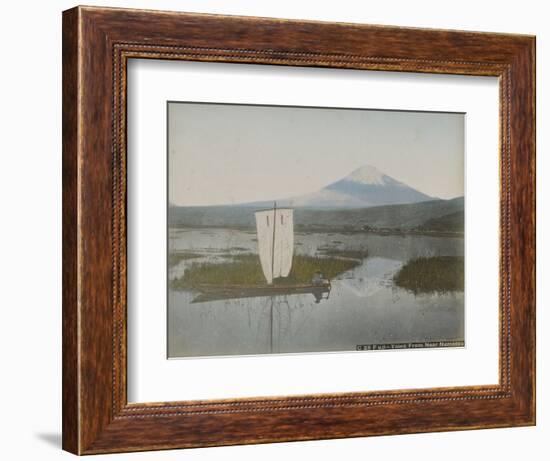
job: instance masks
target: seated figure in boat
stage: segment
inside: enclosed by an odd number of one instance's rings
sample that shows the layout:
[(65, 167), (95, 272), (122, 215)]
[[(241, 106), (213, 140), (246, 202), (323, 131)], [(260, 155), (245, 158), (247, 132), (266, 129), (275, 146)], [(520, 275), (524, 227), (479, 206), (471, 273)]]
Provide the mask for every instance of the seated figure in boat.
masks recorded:
[(318, 270), (319, 271), (316, 271), (311, 281), (312, 285), (321, 287), (329, 285), (329, 281), (323, 276), (322, 272)]
[[(311, 280), (312, 286), (318, 288), (313, 289), (312, 293), (315, 299), (315, 303), (320, 303), (324, 299), (328, 299), (331, 287), (330, 281), (323, 276), (322, 272), (317, 270)], [(324, 297), (324, 293), (326, 293), (326, 297)]]

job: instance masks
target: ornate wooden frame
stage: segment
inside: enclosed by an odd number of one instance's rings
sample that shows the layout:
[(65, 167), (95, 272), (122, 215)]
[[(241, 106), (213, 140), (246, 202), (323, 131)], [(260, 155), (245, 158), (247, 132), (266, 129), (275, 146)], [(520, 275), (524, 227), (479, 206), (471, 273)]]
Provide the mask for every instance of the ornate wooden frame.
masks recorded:
[[(86, 7), (79, 7), (63, 12), (63, 449), (83, 454), (361, 436), (528, 425), (535, 424), (535, 38), (531, 36), (390, 27)], [(500, 283), (500, 381), (498, 385), (270, 398), (128, 404), (126, 398), (126, 167), (126, 63), (131, 58), (183, 60), (498, 76), (500, 83), (501, 230)]]

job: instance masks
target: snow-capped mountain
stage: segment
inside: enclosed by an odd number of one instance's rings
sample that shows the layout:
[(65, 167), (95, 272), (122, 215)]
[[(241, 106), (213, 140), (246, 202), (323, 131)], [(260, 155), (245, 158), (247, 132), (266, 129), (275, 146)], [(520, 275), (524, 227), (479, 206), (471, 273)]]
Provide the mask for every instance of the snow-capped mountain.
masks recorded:
[(382, 185), (389, 184), (398, 182), (383, 173), (375, 167), (370, 165), (366, 165), (355, 170), (351, 173), (345, 178), (342, 180), (345, 180), (358, 183), (376, 185)]
[(367, 165), (353, 171), (349, 175), (342, 179), (326, 186), (318, 191), (284, 200), (284, 204), (296, 207), (321, 208), (354, 208), (384, 205), (414, 203), (435, 199), (406, 185), (383, 173), (373, 166)]

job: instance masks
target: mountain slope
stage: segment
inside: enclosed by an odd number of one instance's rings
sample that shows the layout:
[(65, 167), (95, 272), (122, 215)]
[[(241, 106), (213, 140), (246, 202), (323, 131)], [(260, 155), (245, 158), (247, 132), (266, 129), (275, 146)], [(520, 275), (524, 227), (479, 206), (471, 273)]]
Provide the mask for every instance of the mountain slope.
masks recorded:
[[(424, 201), (433, 200), (433, 198), (414, 189), (384, 174), (374, 167), (368, 165), (354, 171), (348, 176), (338, 181), (327, 186), (323, 189), (353, 198), (362, 202), (362, 207), (395, 204), (415, 203)], [(301, 206), (313, 206), (309, 203)]]
[[(298, 196), (276, 200), (279, 206), (289, 206), (295, 208), (317, 208), (332, 209), (361, 208), (384, 205), (414, 203), (432, 200), (435, 199), (383, 173), (373, 166), (366, 165), (357, 169), (344, 178), (328, 185), (317, 191)], [(256, 202), (239, 204), (242, 206), (264, 208), (273, 206), (273, 201)]]

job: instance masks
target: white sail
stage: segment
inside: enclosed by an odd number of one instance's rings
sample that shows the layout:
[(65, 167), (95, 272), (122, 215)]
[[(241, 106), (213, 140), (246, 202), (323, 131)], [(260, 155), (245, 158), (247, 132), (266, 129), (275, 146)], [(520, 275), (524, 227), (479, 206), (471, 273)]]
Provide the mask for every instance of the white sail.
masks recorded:
[(289, 275), (292, 265), (294, 242), (293, 219), (293, 210), (288, 208), (275, 209), (259, 211), (255, 213), (257, 232), (259, 253), (261, 265), (263, 272), (268, 284), (272, 283), (274, 278), (285, 277)]
[(257, 233), (258, 246), (260, 261), (263, 272), (268, 284), (271, 284), (273, 280), (273, 266), (272, 262), (273, 248), (273, 232), (274, 214), (273, 210), (269, 210), (265, 211), (260, 211), (255, 213)]
[(286, 277), (289, 275), (292, 265), (294, 242), (293, 219), (293, 209), (277, 209), (276, 211), (274, 257), (274, 271), (273, 278)]

